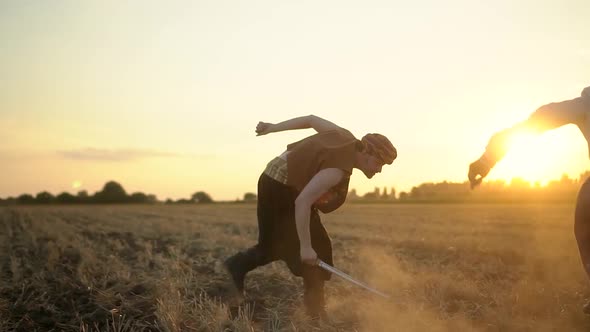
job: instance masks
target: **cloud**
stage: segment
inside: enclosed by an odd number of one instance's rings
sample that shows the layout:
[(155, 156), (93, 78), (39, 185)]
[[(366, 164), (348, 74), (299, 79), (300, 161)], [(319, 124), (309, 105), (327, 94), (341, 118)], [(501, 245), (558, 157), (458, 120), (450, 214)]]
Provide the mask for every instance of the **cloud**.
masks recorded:
[(9, 148), (11, 149), (4, 148), (0, 146), (0, 160), (5, 161), (22, 161), (31, 160), (48, 157), (46, 153), (44, 154), (37, 151), (31, 151), (19, 149)]
[[(88, 148), (83, 149), (58, 151), (57, 152), (60, 156), (67, 159), (78, 160), (103, 161), (113, 161), (117, 162), (134, 161), (142, 159), (151, 158), (187, 157), (200, 157), (195, 155), (188, 155), (145, 149), (110, 149)], [(208, 158), (211, 156), (199, 156), (203, 158)]]

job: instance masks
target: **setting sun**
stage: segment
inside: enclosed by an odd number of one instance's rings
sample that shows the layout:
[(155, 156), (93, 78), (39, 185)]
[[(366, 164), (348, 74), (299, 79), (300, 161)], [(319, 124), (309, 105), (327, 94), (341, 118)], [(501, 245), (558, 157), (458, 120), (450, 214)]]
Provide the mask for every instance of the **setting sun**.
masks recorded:
[(522, 133), (514, 136), (509, 143), (509, 150), (504, 159), (500, 161), (490, 174), (490, 179), (500, 179), (508, 181), (514, 178), (520, 178), (533, 184), (546, 185), (549, 181), (558, 179), (564, 174), (576, 179), (587, 167), (587, 147), (577, 128), (573, 126), (568, 126), (563, 128), (550, 131), (540, 135), (536, 135), (529, 133)]

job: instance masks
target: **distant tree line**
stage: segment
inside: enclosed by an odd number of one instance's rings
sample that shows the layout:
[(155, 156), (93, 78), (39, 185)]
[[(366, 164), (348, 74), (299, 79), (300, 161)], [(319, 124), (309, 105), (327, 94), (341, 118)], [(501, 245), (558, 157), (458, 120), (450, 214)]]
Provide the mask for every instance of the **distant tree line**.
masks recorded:
[[(15, 204), (30, 205), (57, 204), (153, 204), (157, 203), (174, 204), (207, 204), (215, 202), (209, 194), (203, 191), (197, 191), (188, 198), (182, 198), (177, 200), (167, 199), (164, 201), (159, 201), (155, 195), (136, 192), (128, 194), (121, 184), (115, 181), (108, 181), (101, 190), (90, 196), (86, 190), (79, 191), (76, 195), (65, 192), (55, 195), (47, 191), (42, 191), (35, 195), (27, 194), (23, 194), (17, 197), (9, 197), (5, 199), (0, 198), (0, 205), (11, 205)], [(256, 201), (256, 195), (252, 193), (245, 193), (243, 202)]]
[[(438, 183), (424, 183), (414, 187), (408, 192), (401, 192), (397, 194), (394, 188), (378, 188), (361, 196), (353, 189), (348, 193), (347, 202), (356, 203), (360, 202), (381, 203), (447, 202), (451, 203), (518, 202), (573, 202), (581, 185), (590, 175), (590, 170), (580, 175), (578, 179), (572, 179), (564, 174), (561, 179), (552, 181), (543, 187), (537, 183), (532, 185), (523, 179), (515, 178), (508, 182), (499, 180), (483, 182), (477, 190), (471, 190), (468, 182), (455, 183), (446, 181)], [(40, 192), (34, 196), (29, 194), (23, 194), (17, 197), (0, 198), (0, 204), (4, 205), (19, 204), (123, 204), (127, 203), (144, 204), (164, 203), (169, 204), (209, 204), (215, 202), (209, 194), (203, 191), (197, 191), (188, 198), (182, 198), (177, 200), (167, 199), (163, 202), (159, 201), (155, 195), (138, 192), (127, 194), (123, 186), (114, 181), (108, 181), (101, 190), (91, 195), (83, 190), (74, 195), (67, 192), (63, 192), (55, 196), (47, 191)], [(242, 199), (235, 199), (235, 203), (256, 203), (257, 195), (251, 192), (246, 192)]]
[(211, 198), (211, 196), (210, 195), (203, 191), (198, 191), (191, 195), (190, 199), (186, 199), (182, 198), (175, 201), (169, 198), (164, 202), (167, 204), (192, 204), (196, 203), (201, 204), (207, 204), (216, 202)]
[(571, 179), (565, 174), (558, 180), (553, 180), (543, 186), (538, 183), (531, 184), (520, 178), (514, 178), (508, 182), (500, 180), (483, 182), (476, 190), (471, 190), (469, 182), (453, 183), (455, 182), (424, 183), (414, 187), (408, 192), (401, 192), (396, 196), (393, 187), (388, 194), (385, 187), (381, 192), (378, 187), (373, 191), (359, 197), (354, 189), (349, 192), (348, 201), (353, 202), (385, 202), (408, 203), (419, 202), (460, 203), (527, 202), (574, 202), (580, 186), (590, 175), (590, 171), (583, 173), (576, 179)]
[(147, 194), (140, 192), (135, 192), (128, 195), (124, 188), (118, 183), (114, 181), (108, 181), (101, 190), (90, 196), (86, 190), (79, 191), (76, 195), (71, 194), (67, 192), (63, 192), (57, 195), (54, 195), (47, 191), (43, 191), (38, 193), (34, 196), (30, 194), (23, 194), (15, 198), (11, 197), (4, 199), (0, 199), (0, 204), (102, 204), (125, 203), (156, 203), (157, 199), (155, 195)]
[[(198, 191), (193, 194), (189, 199), (180, 199), (175, 201), (171, 199), (167, 199), (164, 203), (169, 204), (203, 204), (216, 203), (209, 194), (203, 191)], [(233, 201), (229, 201), (225, 203), (257, 203), (257, 195), (251, 192), (244, 193), (243, 199), (237, 198)]]
[(383, 202), (390, 202), (396, 200), (396, 192), (393, 187), (388, 191), (386, 187), (381, 190), (376, 186), (373, 191), (366, 193), (362, 196), (357, 195), (356, 189), (350, 190), (347, 196), (348, 201), (362, 201)]

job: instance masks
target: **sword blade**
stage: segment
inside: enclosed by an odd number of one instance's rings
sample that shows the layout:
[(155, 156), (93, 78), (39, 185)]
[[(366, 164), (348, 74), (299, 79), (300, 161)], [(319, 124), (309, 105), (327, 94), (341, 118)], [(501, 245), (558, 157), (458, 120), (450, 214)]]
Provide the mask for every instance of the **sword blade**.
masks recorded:
[(342, 278), (373, 293), (390, 300), (390, 296), (375, 289), (362, 282), (356, 280), (350, 276), (343, 272), (324, 262), (322, 260), (318, 260), (318, 266), (323, 269), (337, 275)]

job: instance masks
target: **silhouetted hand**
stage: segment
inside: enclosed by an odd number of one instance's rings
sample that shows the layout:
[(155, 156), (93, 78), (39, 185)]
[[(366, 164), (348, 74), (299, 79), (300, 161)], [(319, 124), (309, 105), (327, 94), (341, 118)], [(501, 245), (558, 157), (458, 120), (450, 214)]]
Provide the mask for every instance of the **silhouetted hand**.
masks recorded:
[(469, 169), (468, 176), (470, 183), (472, 189), (479, 185), (482, 181), (485, 176), (490, 172), (491, 166), (480, 158), (469, 165)]
[(256, 130), (257, 136), (261, 136), (270, 133), (270, 128), (273, 124), (271, 123), (259, 122), (256, 127)]

